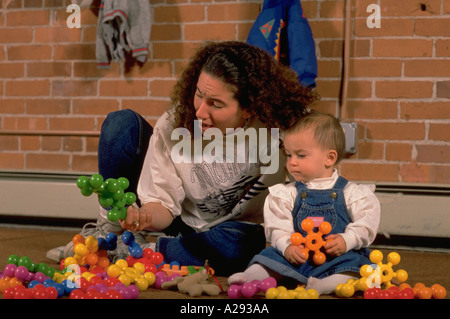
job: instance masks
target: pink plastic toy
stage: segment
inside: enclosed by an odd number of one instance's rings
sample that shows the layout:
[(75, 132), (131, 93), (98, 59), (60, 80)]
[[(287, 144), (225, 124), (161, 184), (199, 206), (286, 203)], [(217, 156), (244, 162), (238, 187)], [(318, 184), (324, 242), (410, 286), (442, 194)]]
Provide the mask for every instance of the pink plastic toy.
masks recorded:
[(277, 286), (277, 282), (272, 276), (261, 281), (257, 280), (251, 281), (253, 282), (241, 284), (243, 285), (234, 284), (229, 287), (227, 291), (229, 297), (233, 299), (237, 299), (242, 297), (246, 298), (250, 298), (260, 292), (266, 293), (267, 289)]

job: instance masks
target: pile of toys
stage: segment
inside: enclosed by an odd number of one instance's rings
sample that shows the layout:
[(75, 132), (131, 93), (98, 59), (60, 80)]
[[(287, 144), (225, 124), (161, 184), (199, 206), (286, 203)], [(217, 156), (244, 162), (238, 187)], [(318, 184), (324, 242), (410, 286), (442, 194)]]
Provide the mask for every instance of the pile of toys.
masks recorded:
[[(65, 297), (72, 299), (137, 299), (140, 292), (145, 291), (150, 287), (161, 288), (163, 283), (181, 276), (189, 276), (201, 271), (202, 267), (183, 267), (183, 271), (179, 271), (180, 265), (176, 263), (166, 264), (162, 255), (149, 248), (141, 249), (140, 245), (135, 242), (133, 234), (127, 231), (122, 234), (122, 240), (129, 248), (130, 255), (125, 259), (118, 259), (112, 264), (108, 257), (108, 251), (114, 251), (117, 245), (117, 234), (109, 233), (105, 238), (85, 237), (79, 234), (72, 238), (74, 256), (63, 259), (58, 270), (44, 263), (35, 264), (26, 256), (20, 257), (16, 255), (9, 256), (4, 271), (0, 271), (0, 292), (4, 299), (55, 299)], [(215, 272), (210, 268), (208, 275)]]
[(349, 298), (359, 291), (363, 293), (364, 299), (444, 299), (446, 296), (446, 290), (441, 284), (434, 284), (430, 287), (426, 287), (423, 283), (417, 283), (412, 287), (406, 283), (408, 278), (408, 274), (405, 270), (401, 269), (394, 271), (393, 266), (399, 265), (401, 258), (397, 252), (390, 252), (387, 257), (387, 263), (383, 263), (383, 255), (381, 251), (377, 250), (373, 250), (370, 255), (369, 258), (373, 264), (369, 265), (363, 265), (360, 269), (361, 278), (359, 280), (351, 279), (346, 283), (338, 285), (335, 290), (335, 294), (339, 297)]

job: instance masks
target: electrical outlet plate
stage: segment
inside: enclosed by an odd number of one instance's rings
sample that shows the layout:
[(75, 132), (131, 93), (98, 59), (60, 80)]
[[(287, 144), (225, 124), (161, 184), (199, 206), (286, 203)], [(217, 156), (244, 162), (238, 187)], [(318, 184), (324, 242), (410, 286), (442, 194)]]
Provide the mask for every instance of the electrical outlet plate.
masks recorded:
[(357, 150), (356, 146), (357, 144), (357, 124), (353, 122), (342, 122), (340, 123), (344, 131), (346, 140), (346, 153), (349, 154), (355, 154)]

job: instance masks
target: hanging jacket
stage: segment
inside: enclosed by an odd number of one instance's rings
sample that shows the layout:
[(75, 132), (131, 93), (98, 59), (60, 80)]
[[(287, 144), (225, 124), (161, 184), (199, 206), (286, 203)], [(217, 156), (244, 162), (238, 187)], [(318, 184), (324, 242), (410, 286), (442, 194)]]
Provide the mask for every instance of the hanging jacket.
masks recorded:
[(111, 60), (116, 62), (125, 61), (125, 52), (131, 52), (132, 57), (143, 63), (146, 61), (151, 29), (151, 24), (150, 5), (148, 0), (102, 0), (99, 12), (96, 45), (96, 55), (98, 64), (98, 68), (108, 68)]
[(290, 66), (297, 73), (300, 83), (305, 86), (312, 88), (316, 86), (315, 80), (317, 76), (317, 62), (313, 35), (308, 22), (303, 13), (300, 0), (264, 0), (262, 9), (250, 31), (247, 39), (247, 43), (254, 45), (263, 49), (270, 53), (275, 59), (281, 63)]

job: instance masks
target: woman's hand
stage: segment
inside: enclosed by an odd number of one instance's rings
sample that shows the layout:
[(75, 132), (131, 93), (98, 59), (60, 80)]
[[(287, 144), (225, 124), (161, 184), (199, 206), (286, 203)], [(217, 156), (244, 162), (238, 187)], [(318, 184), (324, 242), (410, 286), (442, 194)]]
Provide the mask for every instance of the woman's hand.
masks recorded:
[(291, 245), (286, 248), (286, 249), (284, 253), (284, 256), (288, 262), (295, 265), (299, 265), (304, 263), (305, 261), (306, 263), (307, 258), (303, 253), (304, 246), (303, 245), (297, 246)]
[(150, 211), (143, 210), (139, 208), (133, 206), (129, 206), (127, 210), (127, 215), (126, 219), (120, 222), (122, 228), (127, 230), (134, 231), (141, 231), (147, 228), (151, 228), (152, 224), (152, 217)]
[(171, 213), (159, 203), (150, 203), (145, 204), (140, 208), (132, 206), (128, 207), (127, 211), (127, 215), (126, 219), (120, 222), (122, 228), (132, 231), (140, 231), (144, 230), (153, 231), (161, 231), (168, 227), (173, 221), (173, 217)]
[(332, 234), (328, 236), (327, 235), (326, 240), (333, 239), (327, 243), (324, 247), (326, 253), (332, 256), (339, 256), (345, 253), (346, 251), (346, 243), (344, 239), (341, 235), (337, 234)]

